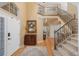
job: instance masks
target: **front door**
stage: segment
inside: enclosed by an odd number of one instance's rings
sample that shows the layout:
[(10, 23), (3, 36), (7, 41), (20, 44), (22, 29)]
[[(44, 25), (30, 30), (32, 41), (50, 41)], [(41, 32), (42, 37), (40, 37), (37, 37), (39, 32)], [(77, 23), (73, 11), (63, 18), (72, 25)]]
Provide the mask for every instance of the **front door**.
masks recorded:
[(12, 44), (14, 39), (13, 38), (13, 30), (14, 30), (13, 26), (14, 28), (13, 21), (10, 17), (8, 18), (7, 19), (7, 33), (8, 31), (7, 36), (8, 36), (7, 43), (7, 55), (11, 55), (12, 53), (12, 48), (13, 48)]
[(12, 15), (9, 15), (5, 13), (5, 12), (0, 10), (0, 56), (5, 55), (12, 55), (18, 48), (19, 50), (20, 40), (20, 20), (15, 17), (12, 17)]
[(15, 17), (12, 17), (8, 18), (8, 23), (7, 21), (8, 25), (7, 24), (8, 28), (8, 34), (7, 47), (7, 55), (11, 55), (19, 48), (20, 42), (20, 38), (19, 40), (20, 34), (20, 24)]

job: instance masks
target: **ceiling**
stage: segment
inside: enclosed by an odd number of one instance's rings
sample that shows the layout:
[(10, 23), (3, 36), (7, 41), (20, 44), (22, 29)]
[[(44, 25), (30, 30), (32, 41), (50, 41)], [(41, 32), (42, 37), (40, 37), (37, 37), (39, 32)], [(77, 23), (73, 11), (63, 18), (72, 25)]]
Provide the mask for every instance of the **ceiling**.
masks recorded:
[[(39, 4), (44, 7), (55, 7), (60, 5), (60, 3), (56, 2), (44, 2), (46, 3), (42, 2), (38, 2), (37, 4)], [(1, 7), (7, 4), (9, 2), (0, 2), (0, 7)]]
[(61, 24), (59, 20), (58, 22), (58, 18), (47, 18), (47, 20), (45, 24), (46, 25), (52, 25)]
[(41, 2), (37, 3), (44, 7), (55, 7), (59, 5), (61, 5), (61, 3), (57, 2)]

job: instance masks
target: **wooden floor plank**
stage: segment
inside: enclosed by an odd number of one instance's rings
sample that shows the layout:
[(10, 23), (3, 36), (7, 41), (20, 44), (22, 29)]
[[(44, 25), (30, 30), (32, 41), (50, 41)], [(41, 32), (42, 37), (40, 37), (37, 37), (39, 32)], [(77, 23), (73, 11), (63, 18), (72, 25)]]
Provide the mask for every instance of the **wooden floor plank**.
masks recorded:
[(25, 46), (21, 48), (20, 48), (11, 55), (12, 56), (19, 56), (24, 50), (25, 48), (26, 50), (26, 46)]
[[(54, 50), (54, 39), (50, 38), (47, 39), (36, 45), (37, 46), (42, 46), (47, 47), (49, 57), (50, 56), (52, 56), (54, 54), (51, 52), (55, 51), (51, 49), (53, 48)], [(20, 56), (20, 54), (25, 50), (23, 49), (27, 49), (28, 46), (25, 46), (19, 49), (10, 56)]]

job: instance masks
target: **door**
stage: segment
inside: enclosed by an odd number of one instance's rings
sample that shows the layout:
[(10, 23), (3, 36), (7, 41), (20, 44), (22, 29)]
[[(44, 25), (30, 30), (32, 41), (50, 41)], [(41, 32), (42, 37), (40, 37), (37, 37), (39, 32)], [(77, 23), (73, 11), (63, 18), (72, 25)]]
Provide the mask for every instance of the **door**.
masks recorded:
[(5, 28), (4, 23), (5, 25), (4, 21), (6, 20), (3, 19), (5, 18), (0, 15), (0, 56), (3, 56), (4, 54), (4, 32), (5, 34), (4, 30), (5, 32), (4, 26)]
[(7, 33), (6, 26), (6, 16), (0, 9), (0, 56), (6, 55), (6, 49), (7, 51), (6, 46), (7, 37), (6, 34)]
[(8, 34), (7, 47), (7, 55), (11, 55), (19, 48), (20, 42), (20, 37), (19, 39), (20, 35), (20, 24), (15, 17), (9, 17), (7, 21), (9, 22), (7, 22), (8, 30)]
[(2, 10), (0, 10), (0, 56), (5, 55), (12, 55), (12, 53), (13, 53), (19, 48), (20, 42), (20, 20), (15, 17), (12, 17), (12, 15), (7, 14)]
[(12, 51), (14, 52), (19, 48), (20, 44), (20, 20), (15, 18), (16, 17), (12, 18), (13, 22), (12, 29), (13, 27), (12, 34), (13, 38), (12, 47), (13, 45)]
[(14, 24), (13, 26), (13, 21), (10, 17), (8, 18), (7, 19), (7, 32), (8, 30), (7, 35), (8, 36), (7, 43), (7, 55), (11, 55), (12, 54), (12, 50), (13, 46), (12, 45), (13, 37), (13, 33), (14, 27), (13, 29)]

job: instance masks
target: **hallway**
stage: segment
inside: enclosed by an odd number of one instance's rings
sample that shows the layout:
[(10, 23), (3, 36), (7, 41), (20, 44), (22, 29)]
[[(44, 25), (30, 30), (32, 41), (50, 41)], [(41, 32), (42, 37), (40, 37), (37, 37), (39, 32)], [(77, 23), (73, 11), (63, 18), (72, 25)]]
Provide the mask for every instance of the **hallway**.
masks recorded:
[(0, 2), (0, 56), (78, 56), (78, 48), (79, 50), (78, 43), (78, 15), (79, 11), (78, 10), (78, 5), (77, 7), (76, 3), (58, 2), (52, 3), (54, 2), (20, 2), (22, 3), (17, 2), (11, 3), (13, 2), (7, 2), (9, 3), (4, 2)]

